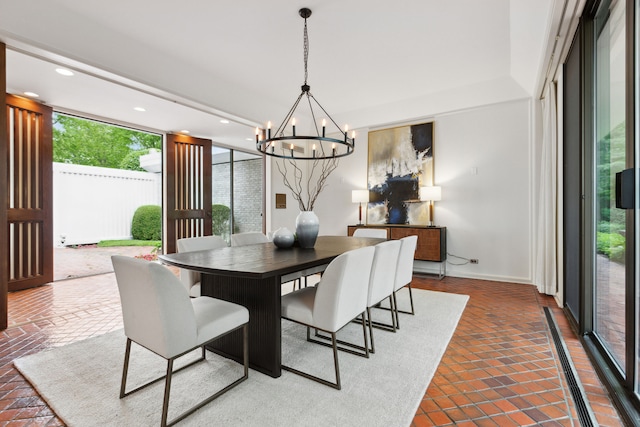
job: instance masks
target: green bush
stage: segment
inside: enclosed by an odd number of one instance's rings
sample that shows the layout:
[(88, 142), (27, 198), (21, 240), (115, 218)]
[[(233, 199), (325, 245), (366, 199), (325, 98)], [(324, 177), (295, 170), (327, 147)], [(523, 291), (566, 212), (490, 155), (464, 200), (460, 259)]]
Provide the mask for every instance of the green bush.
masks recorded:
[(619, 263), (624, 264), (625, 260), (625, 247), (623, 246), (616, 246), (618, 247), (611, 248), (611, 252), (609, 256), (611, 261), (613, 261)]
[(221, 204), (212, 204), (212, 219), (213, 235), (226, 237), (229, 233), (229, 229), (230, 209), (228, 206)]
[(140, 167), (140, 156), (145, 155), (150, 153), (150, 149), (142, 149), (144, 150), (131, 151), (124, 157), (120, 163), (119, 168), (122, 169), (129, 170), (147, 172), (144, 168)]
[(613, 261), (620, 262), (624, 262), (625, 244), (625, 237), (617, 233), (611, 233), (597, 232), (597, 252), (605, 255)]
[(155, 205), (145, 205), (139, 207), (134, 214), (132, 221), (131, 231), (133, 239), (142, 240), (161, 240), (162, 214), (161, 206)]

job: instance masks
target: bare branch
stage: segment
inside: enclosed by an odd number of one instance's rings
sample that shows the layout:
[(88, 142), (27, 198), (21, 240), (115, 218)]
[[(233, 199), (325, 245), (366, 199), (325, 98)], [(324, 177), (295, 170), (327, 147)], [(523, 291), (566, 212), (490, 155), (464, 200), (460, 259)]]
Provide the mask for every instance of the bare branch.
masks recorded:
[[(298, 201), (299, 207), (301, 211), (312, 211), (318, 196), (326, 185), (327, 178), (338, 166), (338, 158), (333, 158), (329, 159), (315, 159), (303, 187), (303, 171), (298, 165), (295, 159), (283, 160), (282, 165), (276, 160), (276, 165), (279, 172), (282, 176), (284, 185), (292, 192), (294, 199)], [(314, 177), (317, 173), (319, 175), (313, 184)], [(287, 162), (292, 168), (288, 169)]]

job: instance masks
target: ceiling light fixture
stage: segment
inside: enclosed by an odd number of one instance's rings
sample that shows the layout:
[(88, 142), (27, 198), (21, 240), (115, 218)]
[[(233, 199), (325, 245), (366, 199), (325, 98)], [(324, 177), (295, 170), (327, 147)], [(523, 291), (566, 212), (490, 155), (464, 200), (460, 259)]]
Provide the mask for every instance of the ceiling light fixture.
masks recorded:
[(225, 124), (231, 123), (228, 121), (230, 120), (225, 119), (221, 119), (220, 122), (220, 123)]
[[(304, 20), (304, 83), (301, 87), (301, 92), (282, 122), (276, 130), (273, 137), (271, 131), (271, 122), (267, 125), (266, 136), (264, 129), (256, 128), (256, 148), (261, 153), (279, 158), (307, 160), (332, 159), (349, 155), (353, 152), (355, 144), (355, 131), (348, 137), (348, 127), (343, 131), (330, 116), (310, 92), (310, 87), (307, 83), (308, 73), (308, 59), (309, 47), (307, 27), (307, 20), (311, 15), (312, 11), (306, 7), (299, 10), (299, 14)], [(315, 135), (301, 135), (296, 133), (296, 119), (294, 115), (304, 95), (310, 110), (308, 116), (312, 121), (310, 128), (315, 131)], [(314, 109), (313, 102), (319, 108), (326, 117), (322, 121), (322, 126), (320, 130)], [(291, 135), (285, 135), (285, 130), (291, 124)], [(334, 131), (326, 128), (327, 122), (335, 126)], [(330, 138), (326, 135), (341, 134), (340, 138)], [(304, 115), (298, 118), (303, 119)], [(300, 122), (297, 128), (300, 129)]]
[(58, 68), (57, 67), (56, 72), (64, 76), (73, 76), (74, 74), (73, 72), (67, 69), (62, 68)]
[(25, 95), (29, 97), (36, 97), (36, 98), (40, 96), (38, 94), (33, 92), (27, 91), (28, 92), (24, 92), (24, 96)]
[(136, 111), (141, 112), (145, 112), (146, 110), (145, 108), (141, 107), (134, 107), (133, 109)]

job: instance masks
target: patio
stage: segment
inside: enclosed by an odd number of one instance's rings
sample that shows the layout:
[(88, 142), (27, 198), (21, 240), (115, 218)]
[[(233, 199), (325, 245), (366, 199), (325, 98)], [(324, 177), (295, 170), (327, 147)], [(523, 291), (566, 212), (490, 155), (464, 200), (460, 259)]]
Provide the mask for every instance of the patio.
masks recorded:
[(135, 256), (149, 254), (154, 247), (152, 246), (139, 246), (97, 247), (97, 245), (82, 245), (77, 247), (63, 247), (54, 249), (54, 281), (58, 281), (113, 272), (110, 256), (117, 254), (129, 256)]

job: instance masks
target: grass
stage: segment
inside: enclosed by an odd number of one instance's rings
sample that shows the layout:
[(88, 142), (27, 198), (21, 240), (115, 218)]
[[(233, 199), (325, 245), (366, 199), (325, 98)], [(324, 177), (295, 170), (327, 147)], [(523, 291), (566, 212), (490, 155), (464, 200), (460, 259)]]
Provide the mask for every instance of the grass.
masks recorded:
[(148, 240), (150, 241), (144, 240), (103, 240), (98, 243), (98, 247), (105, 247), (128, 246), (150, 246), (161, 247), (161, 241), (157, 240)]

